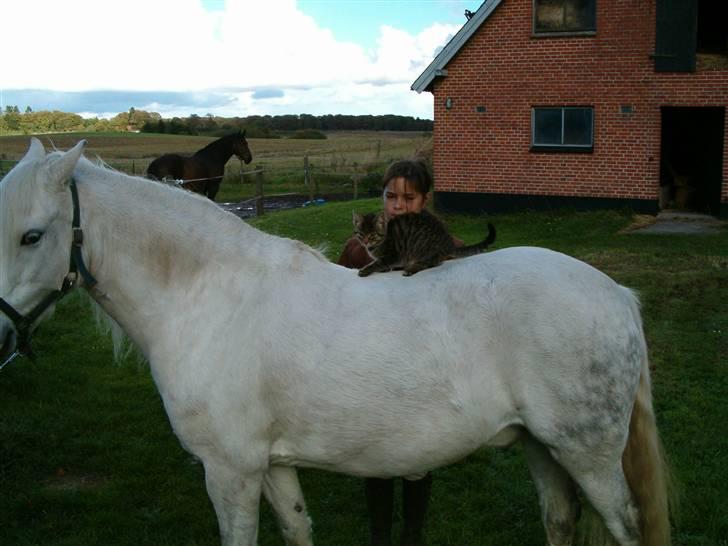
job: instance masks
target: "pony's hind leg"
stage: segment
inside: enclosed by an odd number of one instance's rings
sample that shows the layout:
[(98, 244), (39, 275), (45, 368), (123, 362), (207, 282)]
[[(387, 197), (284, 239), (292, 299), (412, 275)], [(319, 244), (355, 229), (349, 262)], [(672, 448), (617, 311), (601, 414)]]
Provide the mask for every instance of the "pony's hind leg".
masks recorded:
[(522, 443), (530, 471), (537, 489), (542, 516), (542, 520), (545, 528), (549, 546), (569, 546), (573, 544), (577, 520), (580, 513), (580, 507), (574, 482), (567, 473), (553, 458), (546, 447), (529, 434), (525, 434)]
[[(641, 542), (639, 526), (639, 512), (628, 485), (623, 471), (621, 458), (617, 450), (580, 450), (573, 445), (569, 448), (554, 454), (554, 456), (580, 488), (583, 494), (594, 509), (601, 517), (606, 527), (620, 546), (639, 546)], [(605, 438), (604, 445), (609, 443)]]
[(585, 474), (574, 476), (583, 492), (595, 510), (600, 514), (606, 526), (620, 546), (640, 546), (639, 513), (634, 502), (622, 469), (621, 460), (618, 459), (613, 465), (597, 465)]
[(263, 484), (263, 492), (266, 498), (273, 508), (277, 516), (282, 533), (288, 546), (312, 546), (311, 533), (311, 525), (295, 468), (280, 466), (271, 466), (265, 476)]

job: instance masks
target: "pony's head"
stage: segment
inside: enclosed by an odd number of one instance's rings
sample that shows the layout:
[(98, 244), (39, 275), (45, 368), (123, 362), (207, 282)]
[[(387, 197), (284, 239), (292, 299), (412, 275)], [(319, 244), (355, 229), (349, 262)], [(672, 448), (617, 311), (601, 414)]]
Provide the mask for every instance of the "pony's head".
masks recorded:
[(0, 362), (15, 351), (19, 343), (27, 342), (30, 333), (41, 319), (48, 316), (58, 298), (72, 283), (66, 280), (68, 276), (73, 233), (73, 212), (72, 197), (69, 188), (72, 174), (86, 144), (83, 140), (67, 152), (46, 153), (40, 141), (33, 137), (28, 151), (21, 161), (10, 171), (0, 183)]
[(245, 137), (245, 130), (242, 131), (238, 130), (238, 132), (232, 135), (232, 147), (233, 153), (247, 164), (249, 164), (252, 160), (252, 155)]

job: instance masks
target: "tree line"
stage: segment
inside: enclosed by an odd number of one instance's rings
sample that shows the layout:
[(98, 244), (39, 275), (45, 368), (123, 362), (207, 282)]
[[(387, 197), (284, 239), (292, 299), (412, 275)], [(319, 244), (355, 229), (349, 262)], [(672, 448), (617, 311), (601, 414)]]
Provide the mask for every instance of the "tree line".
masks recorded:
[(160, 114), (132, 108), (109, 119), (85, 118), (77, 114), (57, 111), (34, 111), (28, 106), (22, 113), (17, 106), (7, 106), (0, 114), (0, 134), (30, 134), (60, 132), (135, 132), (196, 135), (218, 135), (239, 129), (245, 129), (248, 136), (255, 138), (275, 138), (286, 133), (307, 130), (329, 131), (340, 130), (421, 131), (432, 131), (434, 121), (409, 116), (387, 115), (328, 115), (316, 116), (307, 114), (293, 115), (230, 117), (192, 115), (188, 117), (163, 118)]

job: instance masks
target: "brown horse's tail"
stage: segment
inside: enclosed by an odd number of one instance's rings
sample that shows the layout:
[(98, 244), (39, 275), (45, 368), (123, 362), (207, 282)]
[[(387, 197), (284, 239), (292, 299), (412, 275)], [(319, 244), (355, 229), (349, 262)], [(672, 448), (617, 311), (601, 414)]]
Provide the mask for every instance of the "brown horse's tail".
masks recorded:
[(490, 223), (488, 223), (488, 234), (486, 239), (472, 245), (463, 246), (455, 249), (453, 253), (453, 257), (460, 258), (477, 254), (485, 250), (495, 241), (496, 235), (495, 227)]
[(640, 516), (641, 546), (667, 546), (671, 544), (671, 533), (669, 517), (670, 507), (670, 476), (664, 452), (658, 435), (652, 403), (651, 384), (647, 360), (645, 357), (642, 367), (639, 386), (631, 418), (628, 440), (622, 458), (624, 472), (638, 509)]

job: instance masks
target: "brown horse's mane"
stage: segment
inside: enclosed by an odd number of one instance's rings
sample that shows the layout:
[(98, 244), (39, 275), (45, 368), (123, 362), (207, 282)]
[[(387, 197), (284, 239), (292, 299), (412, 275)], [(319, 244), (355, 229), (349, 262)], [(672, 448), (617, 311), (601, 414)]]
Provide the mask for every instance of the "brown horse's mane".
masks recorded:
[(230, 143), (237, 138), (241, 138), (241, 131), (236, 131), (236, 132), (226, 135), (212, 142), (193, 154), (195, 156), (206, 156), (213, 155), (221, 149), (226, 150), (231, 148)]

